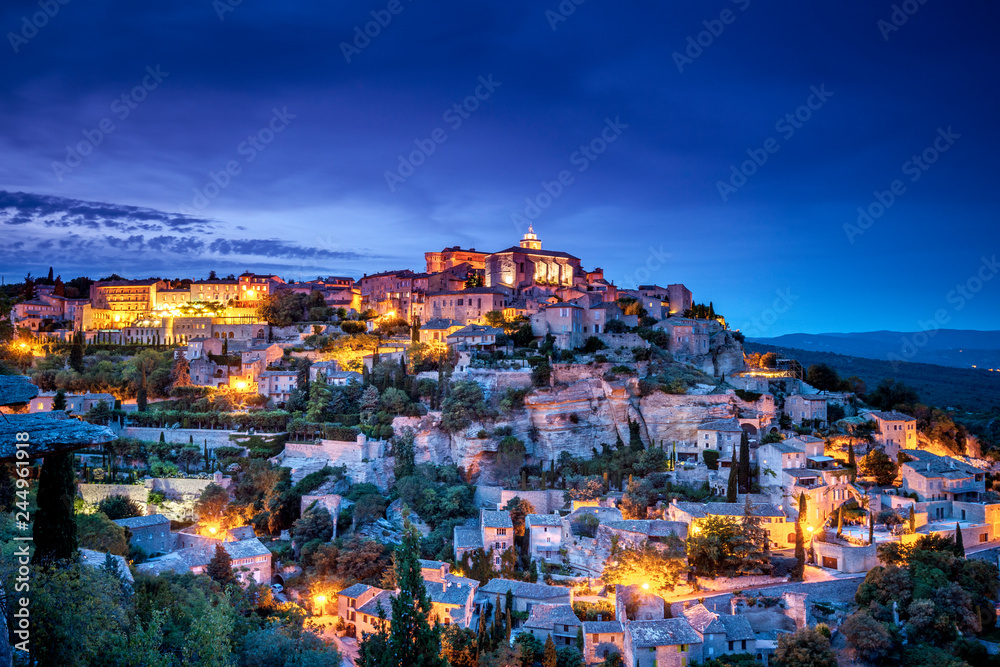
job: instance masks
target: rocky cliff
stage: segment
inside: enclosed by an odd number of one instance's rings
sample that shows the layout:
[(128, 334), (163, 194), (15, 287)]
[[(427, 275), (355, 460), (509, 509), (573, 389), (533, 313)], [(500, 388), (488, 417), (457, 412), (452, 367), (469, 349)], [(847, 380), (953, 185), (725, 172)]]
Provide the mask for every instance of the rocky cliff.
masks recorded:
[[(748, 406), (732, 394), (684, 395), (668, 394), (657, 390), (642, 397), (637, 379), (632, 377), (610, 381), (603, 379), (603, 367), (577, 364), (570, 367), (556, 365), (554, 386), (533, 390), (525, 399), (524, 408), (514, 412), (509, 419), (487, 424), (473, 424), (463, 432), (449, 435), (440, 428), (441, 414), (434, 411), (420, 418), (398, 417), (392, 425), (398, 433), (404, 428), (414, 429), (417, 462), (453, 463), (463, 467), (471, 474), (489, 477), (499, 438), (491, 435), (498, 426), (510, 426), (516, 436), (524, 441), (533, 461), (552, 461), (565, 451), (574, 456), (588, 458), (604, 444), (613, 445), (619, 435), (624, 442), (629, 440), (628, 421), (640, 423), (640, 434), (645, 445), (695, 440), (699, 423), (735, 416), (740, 406)], [(490, 437), (480, 438), (481, 431), (485, 431)]]

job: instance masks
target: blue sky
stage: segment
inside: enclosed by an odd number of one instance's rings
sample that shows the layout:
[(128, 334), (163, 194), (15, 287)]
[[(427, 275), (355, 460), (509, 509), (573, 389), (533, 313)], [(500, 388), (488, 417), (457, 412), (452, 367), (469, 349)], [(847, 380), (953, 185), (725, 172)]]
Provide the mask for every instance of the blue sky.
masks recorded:
[[(530, 214), (546, 248), (571, 252), (618, 284), (683, 282), (742, 329), (762, 334), (915, 328), (944, 308), (951, 328), (1000, 329), (1000, 281), (987, 280), (959, 307), (949, 293), (981, 272), (982, 260), (997, 254), (998, 54), (995, 4), (950, 2), (892, 3), (819, 4), (750, 0), (684, 3), (622, 2), (355, 2), (239, 3), (232, 0), (148, 3), (53, 1), (43, 21), (39, 3), (18, 1), (2, 4), (0, 56), (0, 273), (9, 281), (53, 267), (65, 278), (81, 274), (177, 277), (259, 270), (294, 278), (422, 267), (424, 252), (454, 245), (492, 251), (509, 246), (521, 235), (512, 216)], [(891, 204), (865, 228), (857, 226), (859, 206), (879, 213), (878, 197)], [(934, 164), (912, 164), (926, 149)], [(733, 166), (752, 175), (731, 179)], [(373, 38), (354, 40), (367, 27)]]

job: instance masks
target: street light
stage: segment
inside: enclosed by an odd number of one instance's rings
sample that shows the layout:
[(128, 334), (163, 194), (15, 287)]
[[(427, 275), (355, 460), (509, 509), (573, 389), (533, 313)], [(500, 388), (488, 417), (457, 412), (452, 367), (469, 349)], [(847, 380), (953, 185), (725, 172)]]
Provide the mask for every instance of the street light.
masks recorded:
[(647, 583), (643, 583), (641, 587), (645, 590), (649, 590), (649, 584)]
[(315, 596), (314, 601), (319, 607), (320, 611), (319, 615), (322, 616), (324, 611), (323, 608), (327, 600), (327, 596), (320, 594)]

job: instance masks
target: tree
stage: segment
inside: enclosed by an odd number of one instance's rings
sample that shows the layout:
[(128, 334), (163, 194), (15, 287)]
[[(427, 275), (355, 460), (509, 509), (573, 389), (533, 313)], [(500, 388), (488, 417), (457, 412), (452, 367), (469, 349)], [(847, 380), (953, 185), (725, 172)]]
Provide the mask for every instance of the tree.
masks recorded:
[(442, 415), (441, 428), (447, 432), (454, 433), (465, 429), (473, 422), (481, 422), (496, 416), (486, 403), (482, 390), (479, 384), (473, 381), (458, 381), (451, 386), (448, 396), (442, 403)]
[(842, 625), (841, 630), (860, 659), (870, 663), (877, 663), (889, 654), (893, 647), (892, 639), (886, 626), (864, 611), (857, 611), (846, 619)]
[(97, 510), (105, 515), (112, 520), (117, 520), (127, 518), (144, 516), (145, 512), (138, 502), (123, 495), (111, 495), (101, 500), (97, 506)]
[(768, 551), (768, 536), (759, 517), (752, 516), (751, 506), (745, 506), (743, 519), (739, 521), (732, 517), (709, 516), (699, 520), (687, 538), (688, 560), (695, 573), (700, 576), (730, 576), (765, 573), (770, 570)]
[(504, 509), (509, 512), (513, 526), (515, 538), (524, 538), (526, 535), (526, 527), (525, 522), (527, 515), (536, 513), (536, 508), (530, 502), (519, 497), (515, 497), (510, 499)]
[(78, 542), (81, 548), (123, 556), (127, 556), (129, 552), (129, 542), (127, 530), (115, 523), (102, 513), (98, 512), (91, 514), (82, 514), (76, 515), (75, 519), (77, 530)]
[(647, 541), (642, 547), (617, 549), (616, 557), (605, 562), (602, 578), (607, 584), (625, 585), (648, 584), (650, 592), (661, 596), (673, 590), (683, 577), (687, 569), (684, 544), (676, 535), (669, 535), (665, 542), (657, 545)]
[(368, 524), (373, 523), (384, 516), (386, 508), (385, 498), (378, 494), (367, 494), (360, 497), (356, 503), (354, 509), (354, 519), (355, 523), (358, 528)]
[(734, 447), (731, 461), (727, 489), (727, 503), (736, 503), (738, 500), (738, 468)]
[(826, 364), (810, 365), (807, 372), (807, 383), (822, 391), (839, 391), (841, 383), (838, 374)]
[(306, 419), (310, 422), (316, 423), (326, 421), (325, 417), (327, 409), (330, 403), (331, 391), (327, 383), (325, 373), (318, 373), (316, 381), (309, 383), (309, 395), (308, 406), (306, 412)]
[(649, 486), (641, 481), (637, 481), (630, 479), (626, 488), (625, 494), (619, 504), (619, 508), (622, 512), (623, 516), (626, 520), (633, 519), (647, 519), (649, 503)]
[(902, 517), (894, 510), (890, 508), (879, 511), (876, 522), (885, 525), (886, 529), (890, 530), (892, 526), (901, 525), (903, 521)]
[(800, 495), (799, 508), (799, 515), (795, 525), (795, 554), (796, 564), (792, 573), (792, 579), (796, 581), (801, 581), (804, 576), (804, 572), (806, 557), (804, 543), (804, 536), (802, 526), (807, 514), (805, 497), (804, 492)]
[(415, 434), (412, 428), (404, 428), (402, 431), (394, 436), (393, 450), (394, 454), (394, 476), (397, 481), (413, 475), (416, 471), (415, 460)]
[(897, 472), (897, 468), (889, 456), (879, 449), (874, 449), (861, 459), (859, 468), (862, 474), (866, 476), (874, 477), (876, 484), (880, 486), (886, 486), (890, 485), (894, 482)]
[(170, 374), (171, 387), (186, 387), (191, 385), (190, 376), (190, 368), (189, 363), (185, 356), (181, 353), (174, 361), (171, 367)]
[(75, 332), (73, 335), (69, 359), (70, 367), (75, 371), (82, 374), (84, 370), (84, 358), (83, 335), (81, 332)]
[(837, 667), (837, 660), (831, 648), (829, 639), (821, 632), (815, 628), (806, 627), (789, 634), (779, 634), (778, 645), (774, 657), (780, 667)]
[(717, 450), (708, 449), (703, 451), (702, 456), (706, 466), (710, 470), (718, 470), (718, 461), (721, 453)]
[(227, 490), (220, 486), (214, 483), (210, 483), (203, 490), (195, 504), (195, 511), (200, 521), (208, 523), (216, 523), (220, 522), (224, 514), (226, 508), (230, 500)]
[(744, 430), (741, 434), (739, 467), (738, 472), (738, 480), (740, 491), (746, 493), (750, 493), (750, 464), (749, 441), (748, 433)]
[(446, 659), (450, 667), (477, 667), (477, 636), (474, 630), (462, 627), (457, 624), (453, 624), (445, 627), (442, 637), (442, 654)]
[(853, 443), (849, 442), (848, 445), (848, 458), (847, 465), (850, 469), (850, 482), (854, 483), (856, 479), (857, 468)]
[(966, 551), (965, 551), (963, 534), (959, 523), (956, 523), (955, 534), (955, 551), (956, 555), (962, 558), (966, 558)]
[(57, 390), (55, 397), (53, 398), (52, 410), (66, 410), (67, 403), (66, 398), (65, 391), (61, 388)]
[(556, 648), (550, 633), (546, 639), (543, 651), (542, 667), (558, 667), (558, 656)]
[(236, 582), (236, 578), (232, 570), (232, 559), (222, 544), (216, 544), (214, 556), (212, 558), (206, 568), (206, 573), (211, 579), (224, 585)]
[[(234, 610), (225, 594), (218, 605), (209, 605), (194, 620), (185, 636), (181, 654), (182, 664), (203, 667), (226, 667), (231, 664), (231, 637), (234, 624)], [(222, 546), (216, 546), (217, 554)]]
[(327, 542), (333, 537), (334, 525), (329, 511), (323, 507), (315, 507), (307, 510), (293, 525), (292, 534), (295, 543), (300, 547), (311, 541), (318, 540), (322, 542)]
[(441, 628), (437, 623), (432, 627), (427, 620), (433, 608), (421, 575), (419, 540), (416, 530), (408, 524), (404, 530), (404, 537), (395, 554), (395, 570), (399, 593), (391, 600), (392, 620), (388, 644), (388, 652), (393, 664), (406, 665), (416, 667), (447, 667), (447, 661), (441, 656)]

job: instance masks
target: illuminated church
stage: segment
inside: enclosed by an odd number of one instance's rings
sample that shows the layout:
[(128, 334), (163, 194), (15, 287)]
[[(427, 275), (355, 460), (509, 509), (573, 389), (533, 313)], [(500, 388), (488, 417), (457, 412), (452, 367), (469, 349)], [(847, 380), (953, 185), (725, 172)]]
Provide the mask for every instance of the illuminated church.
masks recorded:
[(485, 281), (487, 287), (507, 287), (519, 291), (535, 287), (552, 291), (587, 282), (587, 277), (581, 266), (581, 259), (564, 252), (543, 250), (541, 241), (530, 226), (518, 245), (487, 255), (485, 265)]

